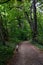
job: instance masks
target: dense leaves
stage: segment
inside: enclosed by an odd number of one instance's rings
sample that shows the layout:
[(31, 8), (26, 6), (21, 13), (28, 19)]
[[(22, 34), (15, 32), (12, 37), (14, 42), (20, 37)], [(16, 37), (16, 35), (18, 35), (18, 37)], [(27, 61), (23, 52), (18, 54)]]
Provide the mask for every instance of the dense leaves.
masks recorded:
[(11, 57), (13, 53), (13, 49), (10, 47), (1, 46), (0, 49), (0, 65), (6, 65), (6, 63), (9, 58), (10, 57)]

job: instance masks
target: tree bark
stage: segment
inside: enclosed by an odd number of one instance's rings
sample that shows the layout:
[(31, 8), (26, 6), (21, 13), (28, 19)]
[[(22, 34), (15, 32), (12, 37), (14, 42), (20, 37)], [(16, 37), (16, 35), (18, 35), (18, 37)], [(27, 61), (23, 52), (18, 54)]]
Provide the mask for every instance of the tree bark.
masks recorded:
[(37, 20), (36, 9), (36, 0), (33, 0), (33, 23), (34, 21), (33, 28), (33, 41), (36, 41), (37, 35)]
[(10, 0), (6, 0), (6, 1), (3, 0), (3, 3), (1, 0), (0, 4), (8, 3)]
[(4, 30), (3, 23), (1, 19), (3, 18), (0, 16), (0, 30), (1, 40), (4, 46), (5, 44), (4, 33), (3, 34)]

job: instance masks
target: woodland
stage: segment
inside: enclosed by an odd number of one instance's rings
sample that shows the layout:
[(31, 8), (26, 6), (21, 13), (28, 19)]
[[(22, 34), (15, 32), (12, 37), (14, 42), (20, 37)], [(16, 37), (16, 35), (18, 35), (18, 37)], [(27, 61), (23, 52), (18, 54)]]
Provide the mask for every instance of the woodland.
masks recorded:
[(36, 46), (41, 49), (43, 49), (43, 0), (0, 0), (0, 65), (6, 65), (7, 60), (12, 57), (14, 49), (15, 49), (17, 44), (18, 44), (22, 41), (29, 41)]

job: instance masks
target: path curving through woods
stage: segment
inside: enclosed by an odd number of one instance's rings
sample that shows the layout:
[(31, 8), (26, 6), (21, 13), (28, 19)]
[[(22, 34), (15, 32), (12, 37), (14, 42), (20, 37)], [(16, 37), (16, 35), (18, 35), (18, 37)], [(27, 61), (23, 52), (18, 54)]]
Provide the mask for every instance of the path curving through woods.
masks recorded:
[(20, 46), (19, 44), (18, 52), (14, 54), (12, 58), (7, 65), (43, 65), (43, 52), (39, 52), (41, 51), (33, 45), (29, 43), (31, 42), (25, 41), (24, 42), (21, 42)]

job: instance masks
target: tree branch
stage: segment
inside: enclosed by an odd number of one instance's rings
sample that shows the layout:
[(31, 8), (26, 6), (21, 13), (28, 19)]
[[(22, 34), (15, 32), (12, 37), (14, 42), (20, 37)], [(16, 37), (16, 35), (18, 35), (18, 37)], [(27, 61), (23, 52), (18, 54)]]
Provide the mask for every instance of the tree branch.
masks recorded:
[(10, 0), (5, 0), (7, 1), (0, 2), (0, 4), (8, 3)]

